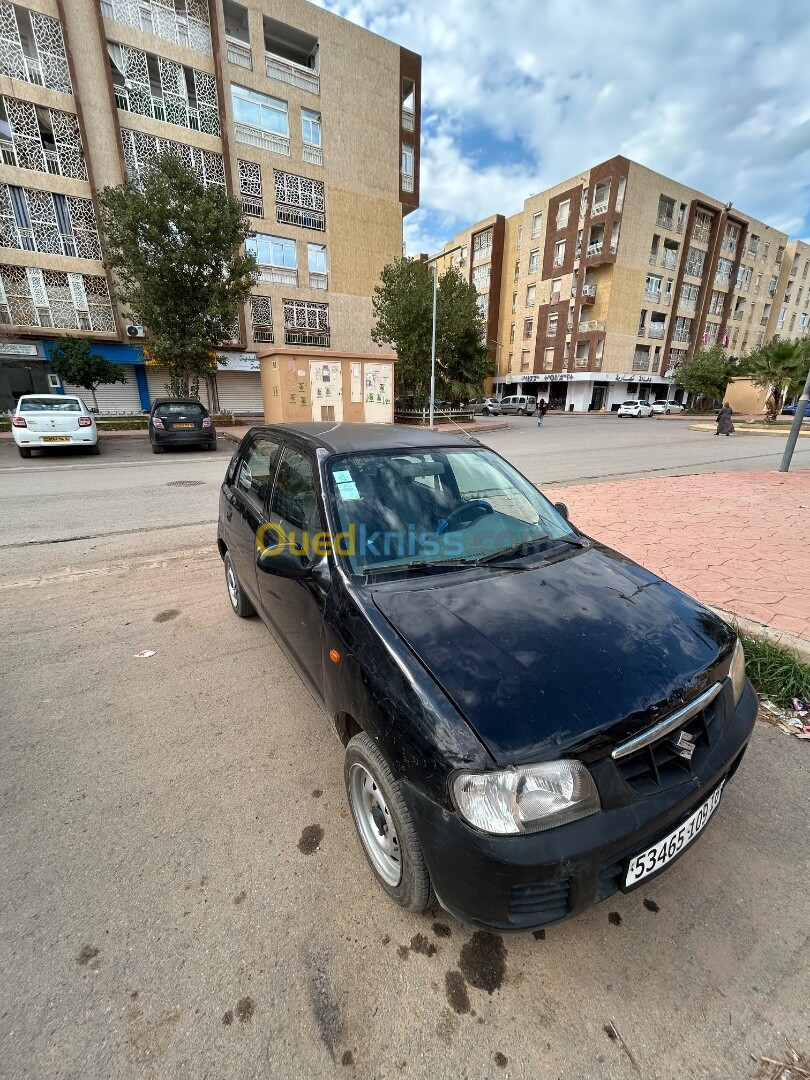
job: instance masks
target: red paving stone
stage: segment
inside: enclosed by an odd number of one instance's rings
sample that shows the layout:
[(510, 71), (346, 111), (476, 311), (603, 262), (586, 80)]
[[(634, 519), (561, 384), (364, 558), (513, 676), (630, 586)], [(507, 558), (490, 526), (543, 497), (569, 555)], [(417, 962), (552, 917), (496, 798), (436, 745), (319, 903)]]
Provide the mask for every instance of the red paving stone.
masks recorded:
[(636, 479), (547, 489), (550, 498), (567, 502), (572, 521), (585, 532), (605, 542), (706, 603), (810, 642), (810, 473), (740, 472)]

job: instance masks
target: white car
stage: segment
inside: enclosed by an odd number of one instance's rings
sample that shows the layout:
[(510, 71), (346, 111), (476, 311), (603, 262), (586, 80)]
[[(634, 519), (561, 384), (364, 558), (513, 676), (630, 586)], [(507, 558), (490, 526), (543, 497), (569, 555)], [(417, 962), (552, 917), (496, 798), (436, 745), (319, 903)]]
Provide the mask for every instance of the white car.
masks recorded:
[(622, 403), (617, 413), (618, 417), (630, 416), (635, 417), (650, 417), (653, 413), (653, 408), (647, 401), (635, 400), (629, 400)]
[(21, 457), (30, 458), (32, 450), (54, 446), (84, 446), (93, 454), (100, 454), (97, 426), (94, 417), (81, 398), (63, 394), (22, 395), (11, 419), (13, 437)]
[(674, 400), (655, 400), (652, 404), (652, 411), (656, 414), (674, 414), (684, 411), (684, 406), (680, 403)]

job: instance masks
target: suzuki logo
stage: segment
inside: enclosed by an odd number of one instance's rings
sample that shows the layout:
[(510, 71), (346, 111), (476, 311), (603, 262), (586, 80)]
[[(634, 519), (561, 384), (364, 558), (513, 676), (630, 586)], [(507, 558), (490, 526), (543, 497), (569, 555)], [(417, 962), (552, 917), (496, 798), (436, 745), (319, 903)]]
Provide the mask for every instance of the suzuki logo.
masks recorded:
[(694, 739), (687, 731), (683, 730), (672, 736), (670, 742), (678, 756), (690, 762), (695, 749)]

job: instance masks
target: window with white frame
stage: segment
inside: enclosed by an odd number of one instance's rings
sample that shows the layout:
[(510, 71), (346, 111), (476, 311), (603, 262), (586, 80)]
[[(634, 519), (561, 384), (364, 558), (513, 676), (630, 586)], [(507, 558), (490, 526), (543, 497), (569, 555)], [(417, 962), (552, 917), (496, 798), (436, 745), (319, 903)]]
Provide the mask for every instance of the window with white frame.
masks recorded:
[(556, 277), (552, 279), (551, 294), (551, 303), (555, 302), (560, 299), (562, 287), (562, 277)]
[(563, 240), (555, 243), (554, 266), (562, 266), (565, 260), (566, 248), (566, 242)]
[(297, 257), (295, 240), (263, 234), (257, 234), (253, 237), (248, 237), (246, 241), (246, 250), (255, 256), (259, 265), (290, 269), (297, 269)]
[(305, 145), (320, 148), (322, 144), (321, 139), (321, 117), (319, 113), (302, 107), (301, 112), (302, 134), (302, 140)]
[(684, 272), (691, 276), (698, 277), (702, 276), (706, 253), (700, 249), (689, 247), (687, 254)]
[(559, 317), (557, 313), (553, 313), (548, 316), (547, 323), (547, 337), (553, 337), (557, 335), (559, 322)]
[(696, 305), (699, 293), (699, 286), (688, 283), (682, 283), (678, 306), (688, 310), (695, 310)]
[(407, 187), (409, 182), (412, 186), (414, 173), (414, 152), (413, 147), (403, 144), (402, 148), (401, 163), (401, 167), (403, 183), (403, 187)]
[(326, 246), (321, 244), (315, 244), (307, 243), (308, 265), (309, 272), (312, 274), (327, 275), (327, 263)]
[(532, 285), (527, 286), (526, 301), (526, 307), (533, 307), (536, 302), (536, 285), (532, 284)]
[(231, 88), (235, 123), (269, 133), (289, 140), (289, 122), (287, 102), (232, 83)]
[(523, 326), (523, 339), (528, 340), (531, 338), (533, 330), (533, 318), (525, 318)]
[(706, 322), (703, 337), (703, 344), (710, 345), (716, 343), (719, 329), (719, 324), (714, 322)]
[(478, 233), (473, 236), (473, 259), (477, 260), (489, 257), (491, 252), (493, 237), (493, 231), (491, 228)]
[(710, 300), (709, 313), (713, 315), (721, 315), (723, 311), (725, 302), (725, 294), (715, 289), (711, 294)]
[(570, 216), (570, 199), (565, 199), (560, 202), (558, 206), (557, 217), (557, 229), (561, 229), (567, 227)]
[(718, 260), (714, 281), (719, 284), (727, 284), (730, 282), (733, 264), (731, 260), (721, 257)]
[(531, 236), (535, 238), (540, 235), (542, 227), (542, 212), (538, 212), (533, 214), (532, 223)]
[(530, 252), (528, 270), (528, 274), (536, 274), (539, 266), (539, 249), (535, 249)]
[(554, 354), (555, 350), (553, 346), (545, 348), (543, 362), (543, 371), (550, 371), (553, 369), (554, 361)]
[(530, 369), (530, 362), (531, 354), (530, 350), (523, 350), (521, 353), (521, 371), (526, 371)]

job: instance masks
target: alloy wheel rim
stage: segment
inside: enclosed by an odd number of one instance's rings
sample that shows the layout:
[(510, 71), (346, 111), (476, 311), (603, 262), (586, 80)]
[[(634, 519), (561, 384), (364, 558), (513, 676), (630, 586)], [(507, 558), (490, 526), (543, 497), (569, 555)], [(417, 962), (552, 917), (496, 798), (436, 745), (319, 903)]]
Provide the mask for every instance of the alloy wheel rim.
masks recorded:
[(235, 609), (238, 605), (238, 585), (233, 567), (230, 559), (228, 557), (226, 573), (226, 582), (230, 600)]
[(402, 876), (402, 857), (393, 819), (377, 781), (371, 772), (363, 765), (356, 763), (350, 769), (349, 793), (356, 824), (365, 849), (377, 873), (389, 886), (398, 886)]

